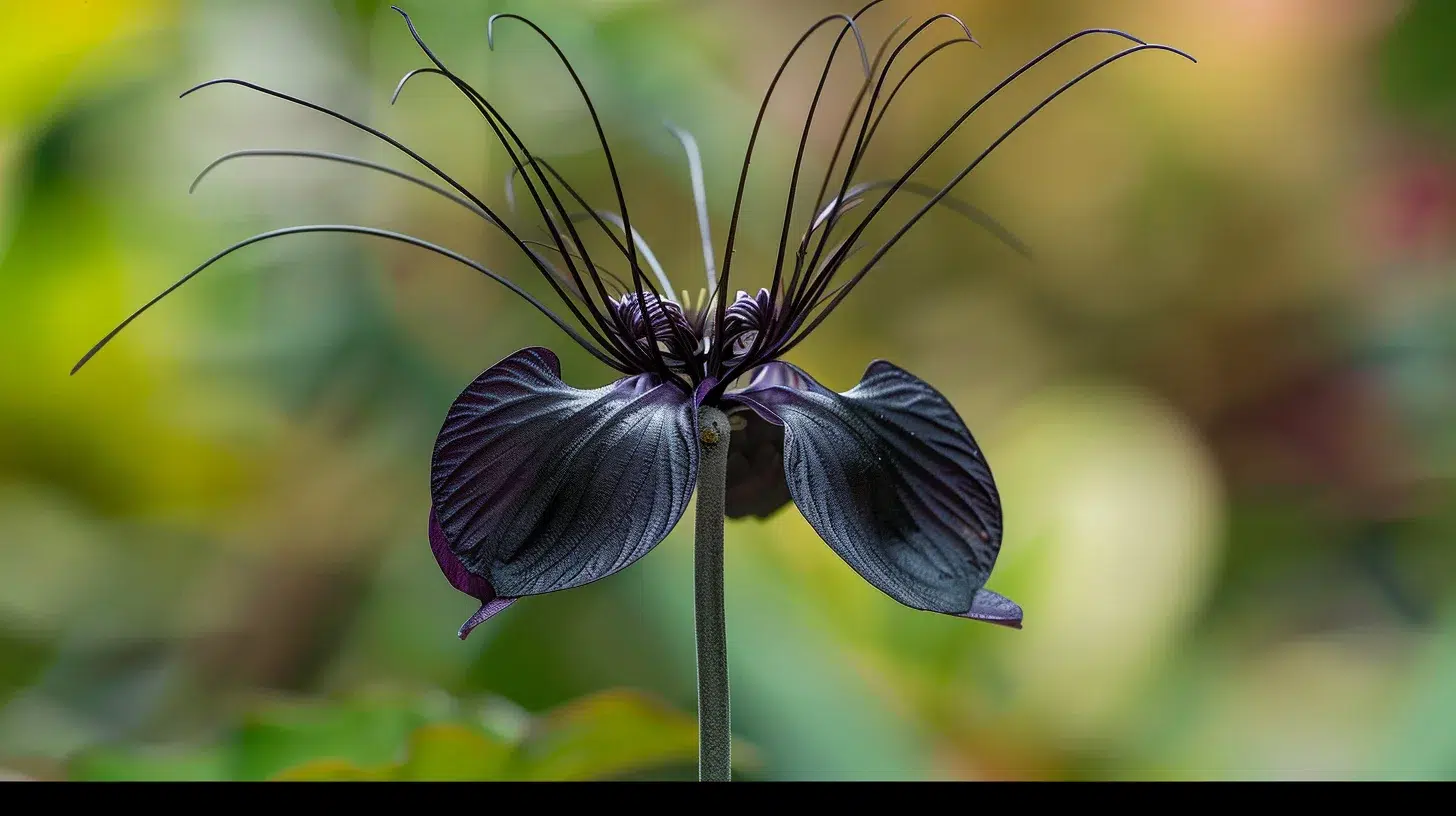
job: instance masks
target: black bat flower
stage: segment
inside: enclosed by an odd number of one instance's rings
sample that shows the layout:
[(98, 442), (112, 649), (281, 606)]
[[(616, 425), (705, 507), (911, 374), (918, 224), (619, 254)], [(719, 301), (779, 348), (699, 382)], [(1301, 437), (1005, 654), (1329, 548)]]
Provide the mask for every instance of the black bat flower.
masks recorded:
[[(122, 323), (78, 363), (77, 369), (136, 316), (220, 258), (246, 245), (287, 234), (343, 231), (403, 242), (452, 258), (506, 286), (552, 320), (585, 350), (623, 376), (605, 387), (582, 391), (561, 381), (557, 356), (545, 348), (524, 348), (485, 370), (455, 399), (436, 442), (431, 471), (430, 543), (449, 583), (482, 603), (458, 633), (462, 636), (518, 598), (580, 586), (625, 569), (664, 539), (685, 511), (697, 480), (701, 442), (716, 431), (700, 424), (700, 408), (713, 407), (727, 415), (731, 431), (724, 512), (730, 517), (769, 516), (791, 500), (824, 541), (870, 584), (910, 607), (1019, 627), (1022, 612), (1014, 602), (985, 588), (1002, 542), (1002, 508), (991, 472), (973, 437), (950, 403), (931, 386), (891, 363), (876, 360), (853, 389), (836, 394), (782, 358), (814, 331), (930, 208), (943, 204), (984, 226), (1020, 252), (1025, 247), (983, 213), (948, 193), (1019, 127), (1066, 90), (1107, 65), (1142, 50), (1179, 51), (1106, 29), (1082, 31), (1057, 43), (1003, 80), (972, 105), (896, 179), (856, 182), (860, 164), (885, 114), (911, 74), (942, 49), (975, 41), (960, 19), (938, 13), (901, 36), (903, 21), (871, 58), (856, 22), (877, 0), (855, 14), (826, 16), (799, 38), (773, 77), (752, 128), (719, 266), (715, 261), (697, 147), (689, 134), (673, 129), (688, 155), (708, 286), (696, 305), (678, 297), (662, 267), (634, 226), (600, 119), (575, 70), (552, 39), (531, 21), (509, 14), (493, 16), (486, 34), (492, 47), (495, 22), (509, 18), (527, 25), (553, 48), (584, 99), (614, 183), (617, 210), (595, 208), (526, 145), (491, 102), (445, 66), (404, 17), (431, 66), (411, 72), (441, 75), (475, 106), (512, 160), (506, 193), (514, 208), (517, 184), (523, 185), (551, 240), (545, 243), (525, 239), (473, 193), (396, 139), (344, 115), (287, 94), (236, 79), (213, 80), (243, 86), (324, 113), (377, 137), (420, 163), (449, 187), (362, 159), (308, 151), (240, 151), (217, 160), (260, 155), (297, 156), (344, 162), (395, 175), (441, 194), (476, 213), (515, 244), (559, 297), (567, 314), (558, 313), (505, 277), (457, 253), (408, 235), (350, 224), (297, 226), (256, 235), (218, 253)], [(771, 284), (752, 295), (730, 287), (737, 230), (748, 170), (767, 105), (786, 68), (813, 33), (838, 31), (806, 116), (789, 184)], [(1075, 40), (1096, 34), (1131, 42), (1053, 91), (939, 189), (910, 178), (986, 101), (1034, 66)], [(794, 208), (809, 135), (835, 54), (852, 39), (865, 73), (818, 191), (812, 217), (790, 250)], [(903, 191), (923, 197), (925, 203), (862, 261), (850, 264), (870, 223)], [(616, 279), (591, 260), (582, 231), (603, 233), (630, 270), (629, 280)], [(903, 73), (895, 70), (907, 48), (938, 23), (959, 28), (958, 35), (927, 48)], [(848, 227), (844, 215), (863, 205), (862, 217)]]

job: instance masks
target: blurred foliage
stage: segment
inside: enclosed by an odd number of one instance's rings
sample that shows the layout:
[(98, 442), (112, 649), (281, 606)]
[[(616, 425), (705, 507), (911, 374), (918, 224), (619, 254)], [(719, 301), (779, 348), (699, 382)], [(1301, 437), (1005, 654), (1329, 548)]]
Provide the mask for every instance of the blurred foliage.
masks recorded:
[(1382, 56), (1381, 75), (1383, 90), (1387, 98), (1400, 109), (1449, 128), (1456, 126), (1456, 84), (1449, 79), (1456, 74), (1456, 52), (1451, 46), (1456, 40), (1456, 6), (1441, 0), (1417, 0), (1410, 4), (1392, 29), (1385, 43)]
[[(1193, 52), (1198, 66), (1142, 54), (1077, 87), (1023, 128), (956, 190), (1033, 246), (1031, 264), (949, 212), (929, 215), (793, 359), (841, 391), (877, 356), (895, 360), (943, 390), (982, 442), (1006, 503), (1007, 537), (991, 585), (1026, 608), (1026, 629), (1016, 633), (903, 609), (862, 582), (793, 512), (730, 526), (727, 591), (735, 718), (745, 778), (1456, 778), (1456, 547), (1456, 284), (1456, 156), (1451, 139), (1456, 18), (1445, 0), (1105, 3), (889, 0), (864, 22), (872, 48), (902, 16), (957, 12), (986, 47), (942, 52), (905, 86), (866, 160), (865, 179), (896, 176), (983, 90), (1071, 30), (1110, 25)], [(189, 197), (192, 175), (221, 153), (251, 146), (325, 149), (418, 168), (339, 123), (232, 86), (175, 98), (215, 75), (252, 79), (353, 114), (412, 145), (504, 212), (505, 156), (447, 83), (420, 76), (391, 107), (394, 83), (424, 61), (389, 4), (372, 0), (68, 0), (0, 5), (0, 652), (0, 779), (514, 779), (691, 778), (694, 743), (690, 525), (612, 580), (518, 604), (461, 643), (453, 634), (474, 605), (445, 584), (425, 546), (429, 450), (449, 401), (482, 368), (523, 345), (551, 344), (573, 385), (597, 386), (609, 375), (497, 286), (414, 250), (353, 237), (290, 237), (235, 254), (147, 314), (74, 378), (69, 367), (114, 322), (223, 246), (253, 232), (299, 222), (371, 223), (445, 243), (544, 293), (525, 262), (474, 216), (384, 175), (293, 159), (255, 158), (221, 166)], [(434, 50), (496, 103), (531, 144), (597, 203), (614, 195), (578, 95), (548, 48), (522, 26), (501, 26), (492, 52), (483, 37), (490, 13), (524, 9), (558, 40), (602, 111), (637, 226), (685, 289), (702, 279), (686, 166), (664, 119), (697, 133), (720, 247), (748, 132), (765, 86), (798, 31), (852, 4), (569, 0), (552, 4), (418, 0), (407, 7)], [(749, 179), (735, 267), (745, 290), (766, 281), (777, 247), (787, 178), (817, 65), (793, 65), (768, 113)], [(1055, 85), (1116, 47), (1092, 37), (1041, 65), (979, 112), (916, 177), (938, 185)], [(808, 177), (816, 182), (839, 130), (828, 116), (811, 131)], [(848, 57), (833, 70), (825, 105), (843, 110), (859, 70)], [(908, 201), (887, 207), (888, 222), (914, 212)]]
[[(216, 744), (162, 749), (96, 748), (71, 759), (66, 778), (93, 781), (136, 779), (179, 780), (411, 780), (415, 781), (564, 780), (614, 779), (666, 767), (693, 768), (697, 756), (696, 723), (689, 717), (629, 691), (593, 695), (535, 720), (497, 704), (463, 712), (447, 698), (371, 694), (333, 703), (273, 704), (252, 712)], [(751, 752), (740, 744), (737, 762), (752, 769)]]

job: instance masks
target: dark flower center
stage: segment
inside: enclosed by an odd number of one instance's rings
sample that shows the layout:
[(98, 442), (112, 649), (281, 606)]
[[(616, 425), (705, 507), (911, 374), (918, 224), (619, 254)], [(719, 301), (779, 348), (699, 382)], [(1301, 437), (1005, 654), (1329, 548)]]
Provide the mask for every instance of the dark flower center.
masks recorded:
[(715, 332), (712, 325), (713, 300), (704, 296), (696, 308), (661, 298), (654, 294), (629, 292), (610, 302), (613, 317), (620, 328), (616, 333), (622, 341), (646, 354), (650, 353), (654, 341), (669, 370), (701, 379), (713, 373), (705, 371), (710, 349), (716, 342), (724, 351), (720, 366), (727, 368), (739, 364), (752, 352), (761, 334), (769, 329), (775, 312), (775, 305), (768, 290), (762, 289), (755, 295), (740, 291), (725, 313), (721, 332)]
[(736, 299), (725, 311), (723, 330), (723, 344), (728, 353), (726, 363), (735, 364), (750, 352), (762, 332), (768, 329), (775, 314), (775, 305), (769, 290), (761, 288), (753, 297), (742, 291), (738, 292)]

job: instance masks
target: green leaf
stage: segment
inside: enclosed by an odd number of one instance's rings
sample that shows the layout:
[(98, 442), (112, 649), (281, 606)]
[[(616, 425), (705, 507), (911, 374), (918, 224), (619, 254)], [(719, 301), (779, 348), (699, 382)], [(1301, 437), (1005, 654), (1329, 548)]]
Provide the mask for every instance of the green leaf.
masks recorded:
[[(531, 780), (579, 780), (606, 779), (676, 764), (696, 763), (698, 734), (695, 719), (646, 696), (630, 691), (609, 691), (570, 703), (544, 717), (522, 746), (513, 773)], [(753, 762), (749, 747), (735, 743), (735, 764)]]
[(397, 779), (437, 781), (477, 781), (499, 779), (514, 750), (513, 745), (468, 727), (455, 724), (434, 724), (417, 729), (411, 737), (408, 759), (397, 769)]
[[(479, 781), (521, 778), (535, 780), (580, 780), (618, 778), (668, 768), (693, 768), (697, 752), (696, 719), (635, 691), (610, 691), (578, 700), (532, 721), (519, 745), (512, 738), (489, 732), (464, 718), (476, 707), (439, 706), (440, 698), (357, 697), (335, 702), (272, 702), (248, 715), (220, 745), (207, 748), (112, 748), (87, 751), (70, 761), (68, 777), (77, 780)], [(750, 747), (735, 742), (735, 766), (751, 767), (757, 763)]]
[(1408, 702), (1402, 715), (1396, 718), (1382, 766), (1374, 768), (1378, 778), (1401, 780), (1456, 780), (1456, 695), (1451, 694), (1456, 685), (1456, 603), (1446, 610), (1441, 629), (1434, 633), (1429, 642), (1426, 655), (1417, 663), (1407, 695)]
[(398, 767), (392, 765), (374, 769), (366, 769), (345, 760), (333, 759), (323, 759), (307, 762), (271, 776), (272, 781), (390, 781), (398, 778)]
[(421, 726), (408, 737), (408, 757), (401, 762), (368, 767), (344, 759), (328, 758), (310, 760), (272, 775), (273, 781), (486, 781), (501, 778), (501, 772), (513, 751), (513, 746), (470, 727), (457, 724), (443, 723)]
[(53, 656), (54, 645), (38, 639), (0, 629), (0, 703), (4, 702), (13, 694), (29, 685), (39, 678)]
[(410, 734), (428, 720), (424, 712), (396, 702), (360, 699), (328, 705), (290, 704), (273, 704), (248, 716), (232, 737), (231, 748), (234, 777), (243, 780), (259, 780), (271, 778), (288, 769), (299, 770), (299, 766), (314, 762), (313, 771), (336, 773), (343, 765), (319, 766), (318, 761), (333, 760), (364, 767), (386, 766), (402, 759)]
[(85, 752), (73, 758), (68, 765), (67, 778), (76, 781), (223, 781), (229, 779), (224, 754), (215, 747), (200, 748), (169, 748), (165, 749), (145, 748), (100, 748)]
[(1379, 68), (1382, 90), (1389, 101), (1406, 112), (1448, 125), (1456, 125), (1456, 86), (1449, 78), (1456, 75), (1456, 4), (1446, 0), (1418, 0), (1407, 8), (1385, 42)]

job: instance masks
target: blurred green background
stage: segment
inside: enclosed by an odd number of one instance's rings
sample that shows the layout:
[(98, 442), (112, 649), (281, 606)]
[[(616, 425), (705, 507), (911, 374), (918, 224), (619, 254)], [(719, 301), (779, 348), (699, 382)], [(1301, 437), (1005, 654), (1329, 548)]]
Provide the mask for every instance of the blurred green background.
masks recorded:
[[(986, 451), (1005, 498), (1007, 536), (990, 586), (1024, 605), (1027, 628), (1014, 632), (905, 609), (860, 580), (793, 511), (728, 528), (728, 616), (740, 779), (1456, 778), (1456, 277), (1456, 3), (1306, 0), (889, 1), (864, 21), (872, 46), (904, 16), (957, 12), (986, 46), (943, 51), (896, 102), (861, 176), (895, 176), (984, 89), (1056, 40), (1084, 26), (1112, 26), (1193, 52), (1200, 65), (1153, 53), (1126, 60), (1058, 100), (957, 188), (1035, 248), (1029, 263), (950, 212), (931, 213), (793, 360), (842, 391), (878, 356), (898, 362), (950, 396)], [(461, 643), (454, 630), (475, 607), (441, 578), (425, 543), (430, 445), (452, 398), (480, 370), (523, 345), (551, 344), (574, 385), (598, 386), (610, 374), (505, 291), (442, 258), (358, 236), (297, 236), (250, 248), (212, 269), (137, 323), (74, 378), (70, 365), (119, 319), (221, 246), (260, 230), (302, 222), (359, 223), (396, 228), (455, 248), (540, 290), (529, 266), (478, 218), (409, 185), (362, 169), (266, 157), (224, 165), (189, 197), (187, 183), (213, 157), (236, 148), (304, 146), (416, 167), (329, 118), (229, 86), (177, 100), (181, 89), (220, 75), (258, 81), (355, 115), (402, 139), (502, 208), (506, 160), (470, 107), (437, 77), (420, 77), (391, 108), (393, 82), (425, 61), (387, 4), (368, 0), (169, 2), (165, 0), (3, 0), (0, 32), (0, 776), (11, 778), (691, 778), (695, 750), (690, 524), (625, 573), (581, 589), (523, 601)], [(524, 9), (559, 41), (586, 79), (622, 165), (633, 218), (682, 287), (702, 280), (685, 162), (663, 119), (698, 134), (720, 250), (751, 117), (779, 59), (808, 23), (853, 4), (634, 0), (521, 3), (413, 0), (406, 5), (437, 54), (497, 103), (532, 146), (603, 204), (611, 188), (579, 99), (547, 48), (522, 26), (502, 27), (486, 50), (488, 14)], [(815, 39), (771, 108), (745, 208), (737, 287), (766, 282), (792, 150), (828, 39)], [(985, 108), (916, 178), (938, 186), (1035, 101), (1118, 44), (1091, 37), (1050, 60)], [(837, 65), (828, 100), (840, 111), (855, 89), (855, 63)], [(828, 117), (809, 147), (818, 168), (836, 135)]]

